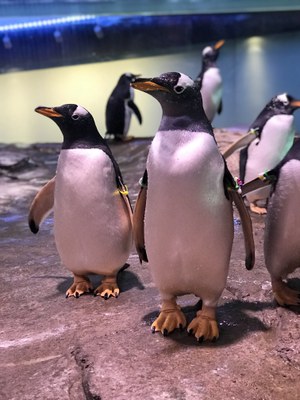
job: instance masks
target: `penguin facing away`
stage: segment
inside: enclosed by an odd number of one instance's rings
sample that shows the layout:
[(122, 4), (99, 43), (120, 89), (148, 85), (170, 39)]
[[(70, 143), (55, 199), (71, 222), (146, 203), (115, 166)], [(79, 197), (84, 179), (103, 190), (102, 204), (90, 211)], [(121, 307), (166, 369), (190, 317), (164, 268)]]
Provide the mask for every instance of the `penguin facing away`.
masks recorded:
[[(272, 98), (267, 104), (250, 127), (248, 134), (241, 138), (227, 149), (224, 154), (225, 158), (229, 157), (236, 150), (243, 148), (240, 153), (240, 179), (246, 183), (254, 179), (260, 174), (275, 167), (285, 156), (293, 144), (295, 135), (294, 120), (293, 112), (300, 107), (300, 101), (285, 93)], [(266, 187), (261, 189), (248, 193), (247, 198), (250, 204), (250, 208), (252, 212), (260, 214), (266, 214), (266, 207), (260, 207), (256, 202), (268, 199), (270, 192), (270, 187)]]
[(234, 182), (218, 149), (211, 126), (204, 113), (200, 94), (197, 83), (182, 73), (170, 72), (151, 79), (137, 79), (132, 86), (151, 95), (160, 102), (163, 112), (161, 123), (151, 145), (147, 161), (147, 168), (142, 179), (142, 187), (138, 197), (134, 212), (134, 234), (137, 250), (141, 260), (149, 262), (154, 282), (159, 290), (162, 301), (161, 312), (152, 325), (152, 332), (159, 331), (166, 335), (175, 329), (186, 327), (186, 319), (176, 301), (177, 295), (194, 294), (202, 299), (203, 307), (187, 328), (199, 341), (217, 339), (219, 334), (216, 318), (216, 306), (226, 283), (233, 238), (233, 222), (232, 197), (242, 212), (242, 220), (246, 235), (247, 268), (252, 269), (254, 261), (254, 248), (251, 221), (240, 195), (234, 190)]
[(134, 92), (130, 85), (139, 75), (135, 75), (131, 73), (125, 73), (120, 77), (107, 102), (105, 114), (106, 120), (106, 138), (113, 137), (117, 141), (124, 141), (132, 139), (127, 136), (130, 124), (132, 113), (134, 113), (141, 125), (142, 121), (142, 116), (137, 106), (134, 102)]
[(279, 305), (283, 306), (300, 305), (300, 291), (293, 290), (283, 280), (296, 269), (300, 267), (300, 210), (299, 206), (300, 190), (300, 142), (298, 139), (282, 161), (272, 170), (262, 175), (244, 186), (243, 192), (257, 188), (262, 187), (267, 184), (271, 185), (271, 192), (265, 224), (264, 249), (265, 263), (271, 277), (272, 288), (275, 299)]
[(216, 62), (219, 56), (220, 48), (224, 45), (225, 41), (220, 39), (214, 46), (208, 46), (203, 49), (202, 54), (202, 67), (201, 71), (195, 80), (199, 84), (202, 96), (203, 106), (204, 110), (209, 121), (212, 122), (217, 112), (219, 115), (222, 111), (222, 79), (220, 71), (216, 64)]
[(106, 298), (112, 296), (117, 297), (119, 293), (116, 277), (128, 258), (132, 245), (132, 213), (127, 193), (120, 170), (108, 146), (97, 130), (94, 120), (91, 114), (81, 106), (73, 104), (66, 104), (58, 107), (37, 107), (35, 111), (52, 119), (59, 127), (63, 135), (63, 142), (58, 161), (56, 176), (43, 187), (32, 202), (28, 218), (31, 231), (36, 234), (39, 229), (39, 225), (54, 206), (54, 236), (58, 252), (63, 263), (74, 275), (74, 282), (66, 293), (66, 297), (72, 296), (77, 297), (86, 292), (92, 291), (92, 286), (87, 274), (97, 274), (105, 276), (94, 294)]

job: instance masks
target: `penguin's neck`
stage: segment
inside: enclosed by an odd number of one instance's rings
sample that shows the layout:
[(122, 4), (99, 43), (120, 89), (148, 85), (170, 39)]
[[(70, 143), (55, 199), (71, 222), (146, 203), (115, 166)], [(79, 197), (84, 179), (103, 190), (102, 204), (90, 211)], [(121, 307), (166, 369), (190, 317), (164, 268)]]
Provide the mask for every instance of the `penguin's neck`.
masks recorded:
[(79, 125), (79, 128), (70, 130), (64, 129), (60, 129), (62, 130), (64, 141), (63, 139), (62, 149), (88, 148), (101, 148), (107, 146), (106, 141), (102, 137), (94, 126), (90, 127), (86, 127), (83, 130)]
[(202, 61), (202, 73), (203, 73), (209, 69), (209, 68), (213, 68), (216, 67), (216, 62), (213, 60), (208, 59), (204, 61)]
[(214, 136), (212, 127), (207, 118), (204, 112), (201, 104), (197, 104), (188, 109), (186, 113), (181, 109), (178, 110), (178, 113), (174, 110), (163, 109), (163, 114), (161, 122), (159, 128), (160, 131), (177, 130), (196, 132), (206, 132)]

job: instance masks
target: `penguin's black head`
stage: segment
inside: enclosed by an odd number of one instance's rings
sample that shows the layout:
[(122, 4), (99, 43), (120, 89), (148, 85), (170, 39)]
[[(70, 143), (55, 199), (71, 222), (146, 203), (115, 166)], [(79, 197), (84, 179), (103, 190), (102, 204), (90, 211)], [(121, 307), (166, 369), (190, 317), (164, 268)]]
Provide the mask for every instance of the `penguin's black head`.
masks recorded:
[(151, 79), (143, 78), (138, 78), (132, 83), (132, 87), (150, 94), (159, 101), (165, 113), (169, 115), (176, 114), (178, 110), (181, 114), (188, 110), (191, 111), (196, 108), (198, 114), (202, 106), (202, 100), (198, 83), (193, 81), (190, 77), (178, 72), (169, 72), (160, 75), (159, 77), (155, 77)]
[(279, 95), (272, 98), (270, 102), (267, 106), (268, 109), (273, 111), (275, 115), (276, 114), (292, 114), (296, 109), (300, 108), (300, 101), (285, 93)]
[(203, 109), (199, 82), (193, 81), (190, 77), (178, 72), (168, 72), (151, 79), (138, 78), (131, 85), (135, 88), (148, 93), (158, 100), (161, 105), (163, 112), (162, 120), (160, 126), (160, 130), (177, 130), (179, 129), (193, 131), (204, 131), (212, 134), (212, 129)]
[(124, 98), (128, 98), (130, 95), (130, 84), (135, 81), (136, 78), (140, 76), (139, 74), (125, 73), (121, 75), (115, 88), (114, 89), (113, 94), (120, 96)]
[(220, 40), (213, 46), (208, 46), (203, 49), (202, 54), (202, 59), (204, 64), (207, 65), (213, 65), (217, 59), (219, 55), (219, 50), (223, 45), (225, 42), (224, 40)]
[(140, 74), (136, 74), (128, 73), (128, 72), (121, 75), (120, 79), (122, 79), (126, 80), (131, 83), (131, 82), (135, 82), (133, 81), (140, 76)]
[(36, 108), (35, 111), (50, 118), (59, 126), (64, 138), (62, 149), (78, 147), (92, 147), (102, 142), (103, 140), (97, 129), (92, 115), (85, 109), (79, 105), (73, 104), (66, 104), (58, 107), (45, 107), (41, 106)]

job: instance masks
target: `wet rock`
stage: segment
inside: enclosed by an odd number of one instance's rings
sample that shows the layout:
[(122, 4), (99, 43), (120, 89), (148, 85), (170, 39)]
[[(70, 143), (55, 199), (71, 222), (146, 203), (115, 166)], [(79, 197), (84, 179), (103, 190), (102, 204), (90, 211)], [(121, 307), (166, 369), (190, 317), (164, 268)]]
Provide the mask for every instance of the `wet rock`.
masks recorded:
[[(28, 206), (39, 187), (55, 174), (60, 144), (47, 144), (24, 147), (0, 146), (0, 160), (3, 151), (4, 164), (16, 165), (25, 158), (33, 161), (34, 167), (25, 165), (14, 172), (18, 179), (0, 175), (0, 245), (1, 251), (0, 274), (1, 283), (0, 368), (0, 398), (4, 400), (22, 399), (27, 400), (39, 399), (104, 400), (168, 399), (239, 400), (294, 400), (299, 398), (300, 389), (299, 340), (299, 311), (276, 307), (270, 288), (270, 278), (264, 264), (263, 249), (264, 216), (252, 216), (257, 254), (254, 271), (247, 271), (244, 265), (244, 246), (239, 217), (235, 212), (235, 236), (227, 285), (220, 300), (218, 315), (220, 326), (220, 339), (214, 344), (199, 344), (185, 332), (175, 332), (166, 338), (158, 334), (151, 335), (150, 326), (158, 313), (160, 300), (147, 264), (140, 265), (137, 255), (133, 250), (128, 261), (130, 267), (119, 274), (120, 295), (118, 299), (103, 300), (90, 295), (67, 299), (63, 295), (72, 282), (72, 276), (61, 263), (56, 250), (53, 235), (53, 216), (49, 217), (42, 225), (39, 234), (33, 235), (29, 230), (27, 223)], [(120, 165), (134, 205), (139, 188), (138, 181), (144, 171), (150, 140), (138, 140), (123, 144), (112, 144), (111, 148)], [(179, 302), (189, 321), (193, 318), (199, 306), (195, 297), (191, 295), (180, 298)], [(242, 133), (223, 130), (215, 132), (220, 148), (226, 147)], [(237, 175), (238, 155), (234, 154), (227, 162), (232, 173)], [(292, 275), (292, 284), (300, 290), (299, 270)], [(99, 284), (99, 277), (95, 276), (90, 278), (95, 286)]]

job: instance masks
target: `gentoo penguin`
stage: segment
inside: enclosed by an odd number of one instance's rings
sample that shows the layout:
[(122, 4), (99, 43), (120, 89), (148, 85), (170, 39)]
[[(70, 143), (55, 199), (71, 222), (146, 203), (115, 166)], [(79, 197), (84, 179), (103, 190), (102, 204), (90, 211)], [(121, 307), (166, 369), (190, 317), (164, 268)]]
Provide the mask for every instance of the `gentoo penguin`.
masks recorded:
[[(225, 151), (224, 156), (226, 158), (236, 150), (242, 147), (246, 147), (240, 152), (240, 179), (246, 183), (256, 178), (261, 172), (272, 169), (281, 161), (293, 144), (295, 133), (295, 129), (293, 125), (294, 119), (293, 112), (300, 107), (300, 101), (296, 100), (290, 95), (284, 93), (272, 98), (249, 128), (249, 133), (236, 142)], [(264, 188), (247, 194), (247, 199), (250, 203), (250, 210), (261, 215), (266, 213), (266, 208), (258, 206), (256, 203), (261, 200), (265, 200), (269, 197), (270, 191), (269, 187)]]
[(120, 77), (107, 102), (105, 116), (106, 114), (106, 130), (107, 128), (106, 137), (108, 138), (112, 136), (116, 141), (125, 141), (131, 139), (127, 136), (129, 128), (132, 114), (133, 112), (135, 114), (140, 124), (142, 123), (142, 117), (140, 112), (134, 101), (134, 92), (130, 85), (139, 75), (135, 75), (131, 73), (125, 73)]
[(217, 113), (221, 114), (222, 108), (222, 79), (220, 71), (216, 64), (216, 61), (219, 55), (219, 51), (225, 42), (224, 40), (220, 40), (213, 46), (208, 46), (203, 49), (202, 54), (202, 67), (201, 71), (195, 80), (199, 83), (203, 101), (203, 107), (207, 117), (210, 122), (212, 122), (216, 114)]
[(217, 339), (219, 334), (216, 318), (216, 306), (226, 283), (233, 238), (233, 224), (232, 197), (236, 197), (238, 207), (242, 209), (247, 228), (247, 268), (251, 270), (254, 260), (254, 253), (251, 221), (240, 195), (234, 189), (235, 184), (218, 149), (211, 126), (203, 110), (201, 98), (197, 83), (182, 73), (170, 72), (151, 79), (138, 79), (131, 85), (135, 88), (148, 93), (158, 100), (161, 105), (163, 112), (161, 123), (151, 145), (147, 161), (147, 168), (142, 180), (142, 187), (134, 210), (134, 233), (137, 250), (141, 260), (149, 261), (154, 281), (161, 295), (162, 305), (159, 316), (152, 325), (153, 332), (159, 331), (165, 335), (177, 328), (186, 327), (186, 319), (176, 301), (176, 297), (185, 294), (194, 294), (202, 299), (203, 307), (187, 328), (199, 341)]
[(273, 292), (276, 300), (281, 306), (288, 305), (300, 305), (300, 291), (293, 290), (283, 281), (287, 276), (300, 266), (300, 210), (299, 206), (300, 190), (300, 141), (298, 140), (279, 164), (272, 170), (265, 173), (258, 179), (251, 181), (243, 187), (243, 191), (252, 190), (256, 187), (264, 186), (267, 183), (271, 184), (271, 192), (265, 224), (264, 253), (266, 266), (270, 274)]
[(54, 235), (58, 252), (63, 263), (74, 275), (74, 282), (66, 293), (67, 297), (71, 296), (78, 297), (82, 294), (92, 290), (92, 286), (87, 274), (97, 274), (105, 276), (94, 293), (105, 298), (112, 296), (117, 297), (119, 293), (116, 276), (128, 258), (132, 244), (132, 215), (130, 205), (119, 167), (105, 141), (100, 135), (91, 114), (81, 106), (73, 104), (66, 104), (58, 107), (37, 107), (35, 111), (52, 119), (59, 127), (63, 135), (63, 142), (58, 161), (56, 176), (47, 184), (35, 198), (32, 204), (29, 215), (29, 225), (33, 233), (37, 233), (39, 229), (39, 224), (54, 205)]

